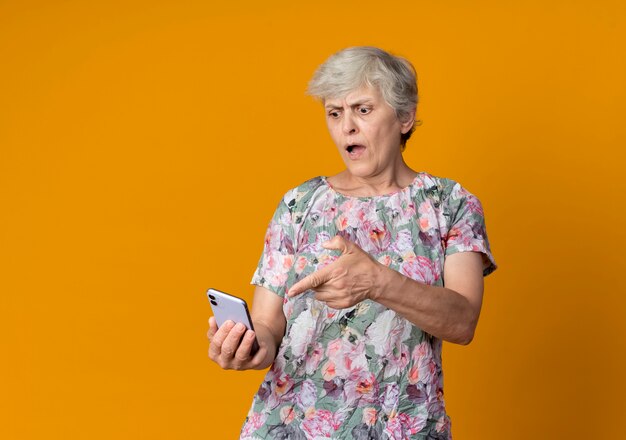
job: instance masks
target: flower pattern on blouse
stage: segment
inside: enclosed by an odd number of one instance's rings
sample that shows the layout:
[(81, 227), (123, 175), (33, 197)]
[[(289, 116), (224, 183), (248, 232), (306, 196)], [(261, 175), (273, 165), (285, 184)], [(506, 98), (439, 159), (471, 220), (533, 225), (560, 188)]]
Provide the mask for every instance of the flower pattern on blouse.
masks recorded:
[(426, 333), (393, 311), (369, 299), (346, 309), (334, 309), (315, 299), (312, 290), (290, 299), (284, 294), (295, 282), (336, 260), (341, 252), (322, 248), (322, 244), (337, 234), (356, 243), (379, 262), (413, 279), (426, 284), (442, 286), (444, 258), (456, 252), (478, 252), (483, 254), (485, 276), (497, 269), (487, 237), (482, 206), (478, 199), (454, 181), (421, 172), (407, 188), (391, 194), (371, 197), (354, 197), (337, 193), (323, 177), (314, 178), (287, 192), (277, 208), (266, 233), (263, 253), (251, 283), (267, 288), (283, 298), (283, 310), (287, 322), (286, 331), (274, 362), (256, 394), (241, 432), (241, 439), (276, 439), (305, 440), (325, 438), (346, 439), (450, 439), (450, 421), (445, 411), (441, 362), (442, 341)]

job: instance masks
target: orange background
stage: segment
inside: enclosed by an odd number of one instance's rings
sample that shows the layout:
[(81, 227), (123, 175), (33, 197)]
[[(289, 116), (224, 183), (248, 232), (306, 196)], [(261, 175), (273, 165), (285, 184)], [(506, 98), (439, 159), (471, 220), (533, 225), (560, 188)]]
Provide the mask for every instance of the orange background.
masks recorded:
[(408, 145), (405, 158), (413, 168), (456, 179), (482, 200), (498, 271), (486, 279), (485, 304), (474, 342), (467, 347), (444, 345), (446, 399), (455, 439), (516, 439), (625, 438), (626, 302), (624, 283), (625, 214), (624, 149), (626, 142), (626, 12), (622, 1), (463, 1), (343, 2), (69, 1), (0, 1), (0, 377), (0, 438), (10, 439), (235, 439), (263, 372), (224, 372), (208, 360), (206, 333), (210, 309), (204, 291), (211, 286), (251, 299), (250, 279), (261, 251), (265, 228), (283, 192), (313, 176), (338, 172), (343, 166), (326, 131), (321, 107), (303, 92), (316, 66), (332, 53), (348, 45), (378, 45), (413, 60), (419, 75), (421, 125)]

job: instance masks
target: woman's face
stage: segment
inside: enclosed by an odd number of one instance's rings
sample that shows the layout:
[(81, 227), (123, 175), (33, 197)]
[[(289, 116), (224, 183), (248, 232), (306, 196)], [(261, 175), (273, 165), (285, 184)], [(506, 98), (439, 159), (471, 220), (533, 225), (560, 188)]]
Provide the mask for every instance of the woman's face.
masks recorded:
[(401, 134), (408, 132), (411, 128), (414, 121), (413, 117), (402, 123), (397, 117), (394, 109), (385, 102), (378, 88), (365, 86), (349, 93), (341, 99), (326, 99), (324, 103), (328, 128), (333, 139), (349, 172), (356, 177), (365, 178), (375, 176), (393, 168), (400, 155)]

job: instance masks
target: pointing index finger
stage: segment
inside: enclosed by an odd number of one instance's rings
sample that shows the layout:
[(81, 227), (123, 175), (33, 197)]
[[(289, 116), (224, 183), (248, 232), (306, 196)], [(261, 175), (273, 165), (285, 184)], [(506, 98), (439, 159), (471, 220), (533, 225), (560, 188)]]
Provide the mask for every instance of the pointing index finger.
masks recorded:
[(328, 281), (330, 272), (329, 266), (324, 268), (309, 275), (298, 282), (292, 286), (289, 290), (287, 294), (289, 297), (293, 297), (297, 295), (302, 293), (307, 290), (312, 289), (321, 285)]

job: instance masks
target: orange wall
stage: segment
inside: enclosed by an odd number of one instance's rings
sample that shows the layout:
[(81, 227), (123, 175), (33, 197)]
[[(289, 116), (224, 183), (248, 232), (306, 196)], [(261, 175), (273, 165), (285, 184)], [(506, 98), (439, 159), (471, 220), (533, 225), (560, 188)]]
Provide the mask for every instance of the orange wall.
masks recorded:
[(0, 439), (234, 439), (263, 373), (223, 372), (208, 360), (205, 334), (210, 311), (204, 289), (216, 287), (250, 299), (252, 291), (248, 284), (260, 254), (265, 228), (283, 191), (313, 176), (338, 172), (342, 165), (327, 134), (320, 106), (303, 93), (314, 68), (333, 52), (350, 45), (375, 44), (410, 58), (418, 69), (423, 124), (409, 143), (405, 158), (415, 169), (453, 178), (479, 196), (485, 208), (489, 235), (500, 269), (486, 280), (485, 304), (475, 340), (468, 348), (448, 344), (444, 350), (447, 402), (456, 439), (624, 439), (626, 314), (624, 247), (626, 111), (626, 12), (622, 1), (456, 1), (230, 2), (216, 5), (209, 1), (0, 1)]

